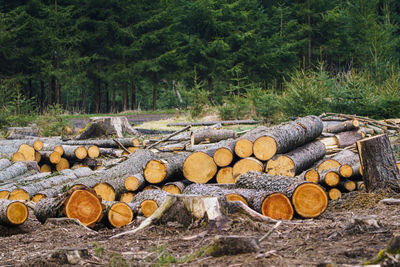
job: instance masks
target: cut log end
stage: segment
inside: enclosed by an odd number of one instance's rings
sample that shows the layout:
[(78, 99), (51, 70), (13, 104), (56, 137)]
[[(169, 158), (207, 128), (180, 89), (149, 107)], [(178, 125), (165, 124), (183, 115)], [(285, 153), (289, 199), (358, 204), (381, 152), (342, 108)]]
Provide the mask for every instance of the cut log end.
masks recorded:
[(40, 172), (51, 172), (51, 166), (47, 164), (43, 164), (40, 168)]
[(35, 149), (32, 147), (26, 144), (22, 144), (17, 151), (23, 154), (25, 158), (25, 160), (30, 161), (34, 161), (35, 159)]
[(317, 167), (318, 172), (319, 171), (328, 170), (328, 169), (332, 169), (340, 167), (341, 164), (336, 160), (332, 159), (329, 159), (324, 161)]
[(72, 193), (65, 206), (65, 213), (68, 218), (75, 218), (79, 220), (83, 224), (86, 226), (94, 226), (96, 222), (97, 222), (102, 218), (103, 214), (103, 210), (104, 208), (99, 198), (94, 194), (86, 190), (82, 190), (78, 189)]
[(212, 157), (203, 152), (194, 152), (185, 160), (183, 168), (183, 173), (184, 177), (190, 181), (197, 183), (206, 183), (213, 178), (217, 171), (217, 167)]
[(226, 195), (226, 200), (230, 202), (235, 201), (240, 201), (244, 203), (244, 204), (248, 206), (248, 204), (245, 198), (242, 196), (238, 194), (232, 193)]
[(74, 153), (75, 153), (76, 158), (81, 159), (83, 159), (87, 157), (88, 153), (88, 152), (85, 147), (81, 146), (79, 146), (79, 147), (75, 149)]
[(0, 190), (0, 199), (8, 199), (10, 192), (6, 190)]
[(33, 148), (37, 151), (39, 151), (43, 149), (43, 142), (40, 140), (35, 140), (33, 144)]
[(254, 142), (253, 147), (253, 152), (255, 157), (260, 160), (265, 161), (270, 159), (276, 154), (277, 150), (277, 144), (275, 140), (271, 137), (269, 136), (263, 136), (261, 137), (260, 137)]
[(353, 174), (353, 167), (350, 165), (346, 164), (339, 166), (339, 172), (342, 177), (348, 178), (352, 176)]
[(161, 188), (157, 186), (153, 185), (148, 185), (144, 187), (142, 191), (151, 190), (161, 190)]
[(270, 217), (274, 219), (281, 219), (290, 220), (292, 219), (294, 214), (294, 210), (290, 200), (287, 196), (281, 193), (274, 193), (265, 198), (262, 204), (261, 211), (264, 216), (266, 216)]
[(217, 149), (213, 156), (215, 162), (218, 167), (225, 167), (229, 165), (230, 165), (233, 160), (233, 155), (231, 151), (227, 148), (222, 147), (222, 148)]
[(159, 160), (150, 160), (146, 165), (144, 169), (144, 176), (146, 180), (150, 183), (155, 184), (159, 183), (163, 181), (167, 174), (167, 168), (163, 162)]
[(103, 200), (108, 201), (115, 201), (116, 195), (115, 191), (113, 187), (107, 183), (100, 183), (96, 185), (93, 188), (95, 191)]
[(14, 162), (25, 161), (25, 157), (23, 153), (19, 152), (14, 152), (16, 153), (13, 153), (11, 157), (11, 161)]
[(334, 200), (341, 198), (342, 194), (340, 190), (336, 188), (331, 188), (328, 193), (329, 197), (329, 199)]
[(35, 151), (35, 161), (39, 163), (41, 160), (41, 154), (37, 151)]
[(125, 188), (130, 191), (136, 191), (139, 187), (140, 184), (138, 178), (137, 178), (134, 176), (129, 176), (125, 179), (124, 184)]
[(293, 161), (293, 160), (286, 156), (282, 155), (274, 159), (269, 160), (266, 166), (266, 173), (273, 175), (286, 176), (291, 177), (295, 177), (295, 165)]
[(305, 180), (310, 182), (317, 183), (318, 183), (320, 178), (319, 175), (318, 171), (313, 169), (311, 169), (307, 171), (306, 172), (304, 176)]
[(177, 185), (171, 184), (167, 184), (169, 185), (164, 185), (162, 188), (162, 190), (171, 194), (180, 194), (182, 193), (180, 189)]
[(8, 198), (10, 200), (14, 200), (29, 201), (30, 199), (30, 195), (25, 190), (21, 189), (14, 189), (10, 194)]
[(158, 208), (158, 207), (157, 203), (153, 200), (144, 200), (140, 205), (141, 210), (144, 216), (146, 217), (150, 217)]
[(253, 143), (249, 140), (245, 139), (241, 139), (236, 142), (234, 150), (236, 155), (241, 158), (245, 158), (250, 157), (253, 153)]
[(59, 162), (59, 163), (56, 164), (56, 169), (57, 171), (61, 171), (65, 169), (69, 169), (70, 165), (68, 160), (64, 158), (61, 158)]
[(242, 174), (247, 172), (254, 171), (262, 172), (264, 167), (262, 163), (258, 160), (254, 158), (244, 158), (246, 159), (242, 159), (234, 164), (233, 169), (233, 178), (236, 180)]
[(61, 154), (59, 152), (55, 151), (51, 153), (49, 157), (50, 162), (54, 164), (58, 164), (61, 160)]
[(231, 167), (224, 167), (226, 168), (221, 168), (218, 172), (216, 178), (218, 184), (234, 184), (235, 182), (234, 178), (233, 177), (233, 168)]
[(110, 208), (110, 209), (108, 213), (108, 220), (113, 227), (119, 228), (125, 226), (130, 223), (133, 219), (134, 215), (132, 210), (126, 203), (122, 202), (117, 202), (119, 203), (114, 203)]
[(87, 156), (88, 154), (89, 158), (93, 158), (92, 159), (99, 157), (100, 153), (100, 151), (99, 147), (98, 147), (94, 145), (92, 146), (90, 146), (87, 151)]
[(58, 145), (54, 147), (53, 151), (59, 153), (60, 155), (60, 156), (64, 154), (64, 150), (62, 146)]
[(132, 153), (132, 154), (136, 151), (140, 149), (140, 147), (128, 147), (128, 149), (127, 147), (128, 151)]
[(18, 225), (22, 224), (27, 220), (28, 216), (28, 210), (25, 204), (21, 202), (17, 201), (13, 202), (8, 206), (6, 214), (8, 220), (10, 224), (14, 225)]
[(39, 194), (35, 194), (32, 198), (32, 200), (35, 204), (36, 203), (40, 200), (46, 198), (46, 195), (38, 193)]
[(320, 186), (316, 184), (312, 183), (305, 183), (298, 186), (295, 190), (292, 196), (292, 202), (296, 212), (303, 218), (314, 218), (318, 216), (323, 213), (326, 209), (328, 204), (328, 198), (326, 193), (324, 189)]
[(123, 202), (127, 203), (131, 203), (135, 195), (134, 193), (130, 192), (127, 192), (123, 193), (120, 197), (120, 201)]
[(340, 177), (337, 173), (332, 171), (327, 173), (324, 178), (324, 181), (327, 186), (333, 187), (338, 185), (340, 181)]

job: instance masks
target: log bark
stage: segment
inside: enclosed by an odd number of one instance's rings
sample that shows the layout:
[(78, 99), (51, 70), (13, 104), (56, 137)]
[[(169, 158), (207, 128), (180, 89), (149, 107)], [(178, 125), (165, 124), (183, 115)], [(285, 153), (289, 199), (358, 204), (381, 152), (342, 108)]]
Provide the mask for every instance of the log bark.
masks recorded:
[(350, 146), (354, 144), (363, 138), (362, 132), (355, 130), (351, 131), (348, 131), (340, 133), (335, 136), (337, 139), (338, 144), (339, 148), (342, 148)]
[[(112, 140), (108, 139), (96, 139), (94, 140), (73, 140), (65, 141), (61, 143), (62, 145), (83, 146), (88, 146), (95, 145), (101, 148), (119, 148), (118, 144)], [(116, 140), (126, 147), (134, 146), (134, 140), (137, 138), (116, 138)]]
[(327, 125), (323, 130), (324, 132), (331, 133), (337, 133), (341, 132), (350, 131), (358, 128), (360, 124), (358, 120), (356, 119), (352, 119), (354, 120), (348, 120), (343, 122), (335, 123), (337, 124)]
[(1, 171), (10, 166), (12, 165), (10, 164), (12, 164), (10, 160), (6, 159), (0, 159), (0, 171)]
[(259, 122), (260, 121), (248, 120), (230, 120), (226, 121), (219, 121), (199, 122), (188, 122), (170, 123), (166, 125), (169, 126), (190, 126), (188, 125), (195, 126), (210, 126), (215, 124), (228, 125), (236, 125), (240, 124), (247, 125), (258, 124)]
[(278, 125), (272, 128), (264, 135), (258, 138), (253, 144), (253, 152), (256, 158), (263, 161), (269, 160), (276, 154), (281, 154), (287, 152), (312, 141), (318, 137), (322, 133), (323, 125), (321, 119), (315, 116), (308, 116), (306, 117), (300, 118), (295, 121)]
[(289, 177), (277, 176), (256, 172), (247, 172), (239, 177), (236, 183), (237, 187), (282, 193), (286, 194), (291, 200), (294, 208), (297, 214), (304, 218), (312, 218), (317, 217), (326, 210), (328, 202), (328, 198), (324, 189), (319, 185), (299, 179), (294, 179)]
[(21, 175), (27, 171), (28, 171), (28, 167), (26, 163), (24, 162), (17, 162), (12, 165), (6, 168), (2, 171), (0, 173), (0, 182), (3, 182), (17, 176)]
[(146, 163), (143, 171), (144, 177), (150, 184), (156, 184), (173, 180), (182, 180), (182, 171), (184, 163), (186, 159), (190, 154), (188, 153), (180, 153), (178, 155), (162, 159), (153, 159)]
[(235, 180), (242, 174), (251, 171), (256, 171), (261, 172), (264, 170), (264, 166), (262, 162), (255, 158), (249, 157), (250, 158), (245, 158), (238, 161), (233, 165), (233, 177)]
[(137, 194), (132, 201), (132, 202), (136, 207), (140, 207), (141, 212), (142, 212), (145, 217), (150, 217), (158, 208), (163, 202), (168, 194), (167, 192), (160, 190), (146, 190)]
[(204, 129), (200, 131), (196, 131), (192, 132), (190, 138), (192, 146), (193, 145), (203, 142), (215, 143), (220, 141), (232, 138), (236, 138), (236, 132), (232, 130), (226, 130), (222, 129), (218, 130), (210, 129), (211, 128), (207, 129)]
[(342, 192), (351, 192), (357, 189), (357, 185), (355, 181), (344, 179), (342, 179), (339, 184), (338, 187)]
[(87, 149), (83, 146), (75, 146), (63, 145), (62, 147), (64, 151), (63, 156), (64, 157), (68, 159), (77, 160), (75, 159), (81, 160), (87, 157)]
[(317, 161), (323, 158), (326, 154), (326, 150), (324, 144), (318, 141), (313, 141), (290, 152), (282, 155), (275, 155), (272, 159), (267, 162), (265, 172), (272, 175), (280, 175), (285, 176), (294, 177), (313, 165)]
[(61, 154), (59, 152), (51, 151), (42, 151), (40, 152), (41, 156), (43, 162), (46, 163), (56, 164), (60, 162), (61, 158)]
[(390, 189), (396, 192), (400, 192), (400, 175), (396, 163), (396, 159), (390, 145), (389, 138), (385, 134), (365, 139), (357, 142), (357, 147), (363, 172), (363, 178), (367, 191), (370, 192), (382, 189)]
[(125, 177), (124, 178), (124, 185), (126, 190), (131, 191), (139, 191), (143, 189), (148, 184), (144, 177), (142, 173), (138, 173), (133, 175), (128, 175)]
[(192, 182), (199, 183), (206, 183), (212, 179), (215, 175), (217, 171), (217, 167), (212, 157), (205, 152), (199, 151), (200, 152), (195, 152), (190, 155), (185, 159), (183, 167), (183, 174), (186, 179)]
[(15, 226), (20, 225), (24, 223), (28, 217), (28, 210), (26, 206), (23, 202), (17, 201), (13, 201), (4, 199), (0, 199), (0, 224), (6, 226)]

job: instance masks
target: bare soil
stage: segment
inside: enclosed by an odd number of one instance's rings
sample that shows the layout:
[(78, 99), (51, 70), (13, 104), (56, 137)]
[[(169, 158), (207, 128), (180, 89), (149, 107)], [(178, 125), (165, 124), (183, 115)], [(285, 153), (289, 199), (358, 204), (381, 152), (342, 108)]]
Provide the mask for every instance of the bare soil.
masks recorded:
[[(326, 266), (327, 262), (343, 266), (360, 265), (376, 256), (386, 245), (393, 235), (400, 234), (400, 206), (378, 203), (381, 199), (389, 197), (400, 197), (381, 193), (370, 194), (359, 192), (345, 194), (341, 200), (331, 201), (326, 212), (318, 218), (305, 220), (297, 219), (282, 223), (265, 241), (261, 242), (261, 250), (256, 253), (217, 257), (211, 257), (205, 251), (215, 235), (233, 235), (252, 236), (260, 238), (274, 225), (253, 221), (241, 215), (233, 216), (221, 227), (217, 228), (208, 226), (203, 222), (196, 222), (187, 229), (173, 222), (163, 225), (154, 225), (134, 235), (129, 235), (116, 239), (108, 239), (113, 235), (131, 229), (134, 225), (119, 229), (109, 229), (105, 227), (99, 227), (91, 232), (78, 225), (65, 223), (41, 225), (31, 214), (27, 222), (20, 227), (12, 228), (0, 227), (0, 265), (11, 266), (69, 266), (71, 261), (57, 252), (61, 248), (78, 249), (87, 249), (88, 255), (80, 258), (76, 265), (85, 266), (261, 266)], [(352, 217), (375, 215), (379, 226), (361, 225), (352, 223)], [(144, 218), (136, 219), (136, 225)]]

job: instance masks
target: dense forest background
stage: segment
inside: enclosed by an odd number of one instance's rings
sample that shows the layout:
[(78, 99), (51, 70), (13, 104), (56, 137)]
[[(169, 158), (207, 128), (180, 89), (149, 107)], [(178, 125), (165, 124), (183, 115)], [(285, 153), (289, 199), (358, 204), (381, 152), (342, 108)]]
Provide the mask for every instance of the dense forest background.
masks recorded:
[(400, 116), (400, 2), (396, 0), (291, 0), (272, 1), (260, 0), (28, 0), (0, 1), (0, 124), (12, 115), (36, 113), (57, 109), (82, 113), (103, 113), (151, 109), (188, 108), (194, 117), (209, 107), (216, 107), (222, 118), (236, 118), (250, 116), (269, 118), (321, 113), (325, 111), (347, 112), (378, 117)]

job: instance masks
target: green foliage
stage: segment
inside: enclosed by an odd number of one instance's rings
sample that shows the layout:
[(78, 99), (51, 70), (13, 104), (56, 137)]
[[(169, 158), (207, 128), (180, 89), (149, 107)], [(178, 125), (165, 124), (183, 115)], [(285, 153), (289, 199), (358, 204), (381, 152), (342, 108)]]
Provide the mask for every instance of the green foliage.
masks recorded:
[(126, 259), (121, 256), (120, 254), (114, 253), (113, 253), (110, 258), (109, 262), (109, 266), (112, 267), (128, 267), (129, 265)]
[(220, 118), (224, 120), (235, 119), (241, 119), (247, 117), (250, 113), (250, 102), (246, 97), (238, 96), (235, 95), (229, 98), (225, 98), (224, 103), (220, 106), (218, 108)]
[(64, 112), (60, 105), (56, 104), (54, 105), (50, 105), (48, 108), (47, 112), (37, 118), (36, 122), (38, 126), (41, 131), (41, 135), (46, 136), (62, 136), (64, 133), (66, 126), (70, 126), (68, 120), (63, 116), (62, 115)]
[(99, 244), (95, 242), (91, 245), (94, 247), (95, 247), (95, 256), (99, 257), (103, 257), (105, 252), (104, 249), (104, 247)]

